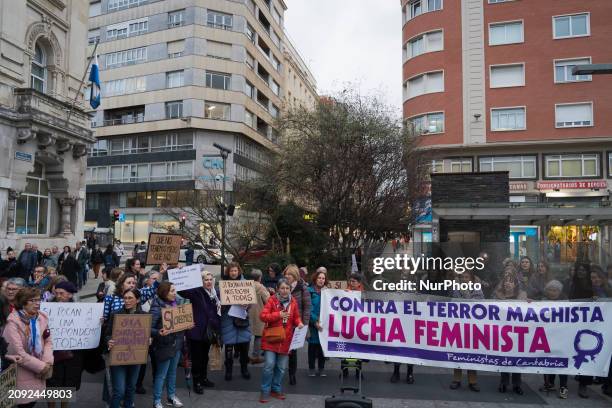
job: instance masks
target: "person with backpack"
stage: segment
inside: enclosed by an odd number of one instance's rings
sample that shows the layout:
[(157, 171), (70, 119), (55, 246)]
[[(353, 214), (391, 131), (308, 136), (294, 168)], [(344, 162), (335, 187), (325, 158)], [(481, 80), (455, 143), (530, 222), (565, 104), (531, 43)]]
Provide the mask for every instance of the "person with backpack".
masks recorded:
[(103, 258), (104, 268), (109, 271), (119, 266), (120, 262), (120, 259), (116, 252), (115, 252), (112, 244), (109, 244), (103, 254)]
[(94, 277), (96, 279), (97, 279), (100, 273), (100, 269), (102, 265), (104, 262), (104, 257), (102, 252), (98, 246), (97, 245), (92, 249), (91, 256), (91, 263), (93, 267)]

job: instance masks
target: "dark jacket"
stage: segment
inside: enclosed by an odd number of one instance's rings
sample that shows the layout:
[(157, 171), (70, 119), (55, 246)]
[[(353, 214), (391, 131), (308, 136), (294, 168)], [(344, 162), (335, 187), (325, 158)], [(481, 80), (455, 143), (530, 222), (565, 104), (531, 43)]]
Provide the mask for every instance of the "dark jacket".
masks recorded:
[(207, 339), (207, 327), (210, 325), (213, 330), (218, 333), (220, 332), (220, 317), (217, 313), (217, 307), (215, 303), (208, 295), (203, 287), (199, 287), (183, 291), (179, 291), (178, 294), (182, 297), (189, 300), (192, 305), (195, 327), (185, 333), (188, 339), (201, 341)]
[(24, 271), (24, 274), (29, 277), (29, 275), (33, 272), (34, 268), (38, 263), (38, 256), (37, 252), (33, 251), (24, 251), (19, 254), (18, 261), (21, 265)]
[(91, 259), (91, 263), (94, 264), (100, 264), (104, 263), (104, 260), (102, 252), (98, 249), (94, 249), (92, 252)]
[(194, 260), (194, 254), (195, 252), (193, 248), (191, 247), (189, 247), (185, 252), (185, 261), (187, 266), (192, 265)]
[(110, 252), (107, 248), (103, 254), (103, 262), (105, 266), (105, 268), (111, 269), (119, 266), (120, 262), (120, 258), (119, 257), (114, 251), (115, 250), (110, 250)]
[(291, 296), (296, 300), (298, 308), (299, 314), (301, 318), (304, 325), (308, 326), (310, 321), (311, 313), (311, 298), (309, 290), (308, 292), (308, 287), (304, 281), (300, 280), (292, 291)]
[(169, 307), (173, 306), (156, 296), (152, 301), (150, 309), (150, 313), (152, 314), (152, 321), (151, 336), (153, 340), (151, 347), (152, 355), (160, 362), (169, 359), (161, 356), (174, 356), (178, 351), (182, 350), (183, 345), (184, 331), (167, 334), (166, 336), (161, 336), (158, 331), (163, 327), (162, 316), (162, 308)]
[(89, 261), (89, 254), (86, 248), (82, 247), (81, 248), (81, 249), (75, 253), (76, 259), (82, 270), (86, 268), (86, 266)]
[(62, 267), (61, 272), (72, 284), (78, 285), (78, 278), (81, 267), (73, 255), (68, 255), (62, 263)]
[(0, 262), (0, 277), (5, 278), (9, 278), (18, 277), (22, 278), (27, 281), (29, 277), (29, 275), (22, 266), (17, 260), (16, 257), (12, 259), (8, 259)]

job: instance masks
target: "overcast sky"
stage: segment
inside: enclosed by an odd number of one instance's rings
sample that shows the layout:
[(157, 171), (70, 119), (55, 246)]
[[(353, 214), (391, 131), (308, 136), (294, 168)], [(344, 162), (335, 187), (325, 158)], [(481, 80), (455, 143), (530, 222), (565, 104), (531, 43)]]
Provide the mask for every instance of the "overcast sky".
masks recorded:
[(285, 26), (295, 45), (316, 78), (319, 94), (325, 94), (342, 88), (343, 83), (352, 82), (359, 84), (362, 93), (380, 93), (387, 103), (401, 110), (401, 9), (399, 0), (285, 0), (288, 8), (285, 14)]

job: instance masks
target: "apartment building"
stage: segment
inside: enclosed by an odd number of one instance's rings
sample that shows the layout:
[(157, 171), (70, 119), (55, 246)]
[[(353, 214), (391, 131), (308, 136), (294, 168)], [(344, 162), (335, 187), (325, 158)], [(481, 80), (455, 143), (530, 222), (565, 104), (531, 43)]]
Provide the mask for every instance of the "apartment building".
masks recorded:
[(85, 177), (87, 148), (94, 140), (86, 113), (80, 108), (83, 94), (78, 91), (86, 66), (87, 4), (79, 1), (69, 2), (58, 0), (24, 0), (18, 1), (0, 0), (1, 30), (0, 39), (0, 250), (4, 251), (8, 246), (19, 251), (28, 242), (37, 244), (41, 250), (56, 245), (73, 244), (83, 237), (83, 223), (85, 204)]
[(90, 2), (89, 34), (90, 48), (97, 42), (102, 84), (102, 104), (92, 122), (97, 140), (88, 157), (88, 170), (86, 225), (93, 227), (110, 227), (110, 215), (115, 209), (121, 212), (121, 221), (115, 224), (115, 236), (125, 242), (147, 241), (148, 233), (171, 221), (158, 210), (181, 202), (184, 196), (195, 189), (219, 188), (223, 177), (222, 160), (203, 156), (218, 153), (212, 143), (217, 143), (232, 150), (227, 166), (227, 190), (233, 191), (233, 181), (250, 179), (260, 174), (279, 141), (274, 122), (283, 108), (286, 83), (285, 66), (289, 57), (303, 63), (284, 35), (283, 17), (286, 6), (282, 0), (104, 0)]
[[(612, 102), (612, 76), (571, 75), (575, 65), (611, 62), (612, 1), (550, 0), (402, 0), (401, 5), (403, 16), (403, 115), (406, 123), (414, 132), (422, 150), (433, 153), (432, 172), (464, 172), (509, 171), (511, 208), (500, 209), (496, 214), (484, 214), (485, 210), (474, 209), (472, 216), (491, 215), (511, 217), (511, 254), (516, 257), (527, 254), (559, 262), (572, 262), (587, 255), (589, 260), (602, 263), (610, 261), (612, 211), (609, 206), (612, 186), (612, 116), (608, 113)], [(458, 210), (433, 210), (433, 219), (417, 224), (418, 238), (424, 241), (436, 240), (436, 214), (460, 216)]]

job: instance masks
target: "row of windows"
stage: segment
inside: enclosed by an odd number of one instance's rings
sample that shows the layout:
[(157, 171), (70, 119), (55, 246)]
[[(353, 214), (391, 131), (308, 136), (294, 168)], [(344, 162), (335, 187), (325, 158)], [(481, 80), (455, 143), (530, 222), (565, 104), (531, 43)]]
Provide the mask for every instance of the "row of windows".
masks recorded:
[[(581, 103), (561, 104), (555, 105), (555, 128), (569, 128), (593, 126), (593, 105), (590, 101), (585, 103)], [(526, 130), (526, 107), (508, 107), (506, 108), (491, 108), (490, 125), (490, 131), (505, 131)], [(440, 133), (444, 132), (444, 112), (433, 112), (416, 116), (409, 118), (407, 122), (413, 132), (418, 135), (429, 133)]]
[[(601, 177), (600, 153), (580, 153), (578, 154), (547, 154), (543, 156), (544, 172), (544, 178), (568, 178)], [(515, 156), (490, 156), (478, 157), (479, 171), (508, 171), (510, 179), (538, 179), (537, 160), (537, 155), (517, 155)], [(453, 158), (438, 160), (433, 160), (431, 169), (432, 173), (452, 172), (472, 172), (472, 158), (465, 157), (463, 158)], [(612, 177), (612, 152), (608, 152), (608, 177)]]
[(189, 180), (193, 179), (193, 161), (181, 161), (177, 162), (147, 163), (89, 167), (87, 169), (87, 184), (104, 184), (125, 183), (148, 182), (170, 181), (181, 180)]
[[(511, 63), (500, 65), (489, 65), (489, 82), (490, 88), (499, 88), (525, 86), (526, 82), (525, 75), (525, 63)], [(425, 94), (444, 91), (444, 75), (442, 71), (436, 71), (414, 76), (407, 81), (405, 85), (405, 98), (409, 99), (418, 96)], [(572, 70), (575, 66), (587, 64), (591, 64), (591, 57), (586, 58), (564, 59), (554, 60), (553, 74), (555, 83), (565, 83), (591, 81), (592, 75), (573, 75)]]
[(146, 61), (147, 57), (147, 47), (142, 47), (110, 53), (106, 54), (105, 59), (106, 68), (117, 67), (124, 65), (129, 65), (134, 64), (140, 62)]
[(148, 153), (183, 150), (189, 150), (193, 149), (193, 137), (191, 133), (169, 133), (171, 134), (145, 135), (132, 136), (108, 139), (98, 139), (90, 149), (90, 156), (94, 157), (99, 156)]
[(253, 142), (242, 136), (238, 136), (235, 140), (235, 153), (246, 158), (255, 162), (262, 165), (269, 165), (270, 157), (265, 148)]

